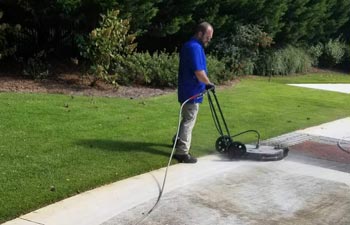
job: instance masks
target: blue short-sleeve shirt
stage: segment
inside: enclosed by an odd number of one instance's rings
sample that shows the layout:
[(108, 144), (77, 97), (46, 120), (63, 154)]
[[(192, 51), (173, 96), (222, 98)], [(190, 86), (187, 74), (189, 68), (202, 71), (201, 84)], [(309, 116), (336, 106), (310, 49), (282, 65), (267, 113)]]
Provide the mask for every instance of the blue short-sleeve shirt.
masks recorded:
[[(205, 89), (205, 84), (197, 79), (195, 72), (197, 70), (204, 70), (207, 74), (206, 58), (202, 44), (196, 39), (192, 38), (187, 42), (185, 43), (180, 52), (180, 60), (178, 78), (178, 99), (180, 103), (182, 103), (191, 97), (204, 91)], [(203, 101), (203, 97), (200, 97), (188, 102), (192, 103), (200, 103)]]

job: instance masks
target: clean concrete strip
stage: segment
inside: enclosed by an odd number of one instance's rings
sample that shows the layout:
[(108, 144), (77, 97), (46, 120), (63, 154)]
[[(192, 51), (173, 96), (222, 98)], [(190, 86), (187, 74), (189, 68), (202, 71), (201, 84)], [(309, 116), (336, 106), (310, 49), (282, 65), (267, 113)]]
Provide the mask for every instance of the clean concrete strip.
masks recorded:
[(328, 137), (342, 140), (346, 140), (350, 141), (350, 117), (340, 119), (332, 122), (326, 123), (316, 126), (301, 130), (296, 131), (297, 133), (310, 134), (308, 135), (319, 136)]
[(289, 84), (287, 85), (293, 86), (309, 88), (316, 89), (331, 91), (345, 93), (350, 94), (350, 84)]
[(261, 143), (263, 144), (275, 146), (275, 145), (290, 146), (298, 144), (309, 140), (313, 140), (317, 139), (318, 141), (322, 141), (322, 138), (329, 142), (333, 139), (333, 142), (343, 141), (348, 144), (350, 141), (350, 117), (345, 118), (341, 119), (335, 121), (326, 123), (316, 126), (296, 131), (278, 136), (267, 140), (263, 140)]
[(292, 174), (297, 174), (301, 175), (308, 176), (324, 180), (327, 180), (339, 183), (343, 183), (349, 186), (349, 194), (350, 192), (350, 174), (348, 173), (338, 171), (321, 167), (308, 165), (296, 162), (287, 161), (283, 161), (283, 165), (278, 165), (279, 169)]

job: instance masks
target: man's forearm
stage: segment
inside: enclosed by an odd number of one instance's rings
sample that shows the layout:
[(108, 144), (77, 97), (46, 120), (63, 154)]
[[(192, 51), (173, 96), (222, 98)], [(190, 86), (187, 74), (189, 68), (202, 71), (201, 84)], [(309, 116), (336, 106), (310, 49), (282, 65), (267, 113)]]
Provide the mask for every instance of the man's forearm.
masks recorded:
[(198, 70), (194, 72), (196, 73), (195, 74), (198, 80), (206, 84), (210, 84), (211, 83), (208, 77), (207, 76), (206, 72), (203, 70)]

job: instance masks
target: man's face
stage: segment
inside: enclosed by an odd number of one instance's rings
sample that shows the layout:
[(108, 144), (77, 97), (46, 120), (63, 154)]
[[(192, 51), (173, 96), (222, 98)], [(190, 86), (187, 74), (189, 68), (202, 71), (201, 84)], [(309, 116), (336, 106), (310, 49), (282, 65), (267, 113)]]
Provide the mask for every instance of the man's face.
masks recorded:
[(206, 31), (204, 34), (203, 32), (200, 38), (200, 40), (204, 46), (207, 46), (210, 41), (211, 41), (213, 34), (213, 30), (210, 26)]

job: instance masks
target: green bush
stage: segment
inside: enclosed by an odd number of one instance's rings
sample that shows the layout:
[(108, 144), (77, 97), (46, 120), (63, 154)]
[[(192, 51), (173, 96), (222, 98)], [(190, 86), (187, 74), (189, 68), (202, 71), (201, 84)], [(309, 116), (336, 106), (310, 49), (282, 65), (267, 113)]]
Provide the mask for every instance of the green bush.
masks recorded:
[(133, 52), (137, 45), (133, 43), (136, 36), (135, 34), (129, 34), (129, 21), (120, 19), (118, 18), (119, 10), (108, 11), (106, 15), (102, 15), (102, 19), (98, 28), (92, 30), (88, 38), (80, 37), (78, 39), (78, 45), (80, 48), (81, 55), (89, 61), (91, 65), (89, 73), (95, 76), (95, 83), (98, 79), (102, 79), (108, 82), (115, 83), (115, 74), (111, 73), (114, 64), (123, 57)]
[(286, 46), (288, 47), (279, 50), (266, 52), (260, 56), (260, 58), (255, 67), (255, 73), (259, 75), (286, 75), (298, 73), (303, 73), (308, 71), (311, 67), (312, 61), (311, 57), (307, 54), (305, 50), (291, 46)]
[(237, 75), (252, 74), (255, 62), (257, 60), (261, 50), (268, 49), (273, 42), (272, 38), (266, 33), (262, 31), (260, 27), (256, 25), (240, 25), (235, 28), (233, 33), (227, 37), (219, 38), (213, 43), (212, 51), (218, 56), (220, 60), (225, 61), (227, 69)]
[(117, 76), (116, 79), (119, 84), (128, 85), (142, 85), (156, 87), (177, 87), (177, 81), (178, 65), (179, 61), (177, 53), (169, 54), (165, 52), (156, 52), (152, 54), (148, 52), (142, 53), (135, 53), (124, 56), (126, 57), (121, 57), (119, 61), (116, 61), (113, 66), (114, 72)]
[[(173, 88), (177, 87), (179, 58), (177, 53), (156, 52), (152, 54), (148, 52), (140, 53), (135, 52), (120, 58), (120, 60), (115, 62), (113, 66), (116, 77), (117, 84), (128, 85), (141, 85), (155, 87), (162, 87), (160, 88), (168, 87)], [(220, 61), (214, 56), (208, 54), (207, 60), (207, 64), (209, 76), (212, 82), (219, 84), (224, 82), (233, 78), (233, 75), (228, 73), (225, 69), (225, 63)]]
[(319, 64), (319, 59), (320, 57), (323, 53), (323, 45), (322, 43), (318, 43), (318, 44), (311, 46), (307, 51), (310, 56), (312, 61), (312, 65), (314, 66), (318, 66)]
[(331, 68), (341, 63), (343, 59), (343, 57), (345, 53), (346, 46), (344, 42), (340, 41), (340, 39), (338, 38), (336, 39), (331, 39), (326, 43), (324, 44), (323, 53), (320, 57), (320, 65), (324, 67)]
[(211, 81), (212, 82), (216, 84), (221, 84), (226, 81), (233, 79), (234, 75), (234, 74), (227, 70), (226, 67), (224, 60), (221, 61), (216, 58), (216, 57), (212, 55), (208, 55), (207, 58), (207, 63), (208, 75)]

